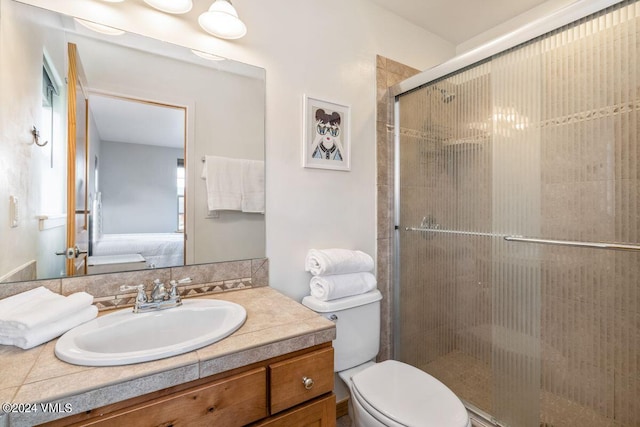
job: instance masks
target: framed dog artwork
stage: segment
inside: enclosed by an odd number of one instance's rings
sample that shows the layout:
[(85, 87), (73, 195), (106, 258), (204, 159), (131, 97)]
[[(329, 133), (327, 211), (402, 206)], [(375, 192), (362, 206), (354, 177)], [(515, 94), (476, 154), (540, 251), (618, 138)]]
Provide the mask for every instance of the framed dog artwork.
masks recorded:
[(325, 101), (305, 95), (304, 99), (303, 142), (303, 167), (350, 171), (350, 108), (347, 106)]

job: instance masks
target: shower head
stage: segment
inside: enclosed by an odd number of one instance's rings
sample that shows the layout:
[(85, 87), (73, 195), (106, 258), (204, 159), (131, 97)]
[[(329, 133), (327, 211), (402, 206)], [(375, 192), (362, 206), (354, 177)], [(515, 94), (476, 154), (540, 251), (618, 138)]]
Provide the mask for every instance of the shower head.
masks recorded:
[(447, 104), (454, 100), (456, 95), (455, 93), (447, 91), (448, 90), (440, 88), (436, 85), (435, 85), (431, 87), (431, 90), (435, 90), (440, 92), (442, 102), (446, 104)]
[(440, 90), (442, 97), (442, 101), (447, 104), (454, 100), (456, 95), (455, 93), (451, 93), (447, 91), (444, 89), (440, 89)]

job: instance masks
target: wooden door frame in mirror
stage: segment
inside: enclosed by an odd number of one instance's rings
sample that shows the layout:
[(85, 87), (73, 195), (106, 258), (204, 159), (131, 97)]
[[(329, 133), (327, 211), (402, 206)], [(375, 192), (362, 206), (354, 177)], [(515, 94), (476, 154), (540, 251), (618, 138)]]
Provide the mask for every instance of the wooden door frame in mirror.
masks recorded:
[[(88, 135), (86, 135), (88, 128), (86, 121), (88, 120), (88, 101), (87, 82), (77, 50), (77, 46), (73, 43), (68, 43), (68, 91), (67, 138), (68, 142), (67, 157), (67, 250), (75, 250), (77, 237), (76, 228), (76, 184), (77, 124), (77, 90), (79, 86), (85, 101), (84, 105), (85, 113), (85, 141), (88, 141)], [(66, 265), (66, 273), (68, 277), (78, 274), (77, 260), (78, 254), (76, 256), (67, 258)], [(84, 219), (83, 229), (87, 231), (88, 215), (88, 201), (85, 194)], [(81, 274), (87, 274), (86, 254), (82, 254)], [(85, 172), (84, 182), (87, 183), (87, 166)], [(85, 157), (88, 157), (88, 148), (85, 152)], [(88, 158), (85, 158), (85, 165), (88, 165)]]

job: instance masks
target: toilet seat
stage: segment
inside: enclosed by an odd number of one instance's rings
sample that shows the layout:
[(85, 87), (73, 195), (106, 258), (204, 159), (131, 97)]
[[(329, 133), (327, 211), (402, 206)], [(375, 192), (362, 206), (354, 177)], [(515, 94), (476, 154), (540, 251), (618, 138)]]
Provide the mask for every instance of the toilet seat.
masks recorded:
[(393, 427), (422, 427), (426, 426), (449, 427), (465, 427), (469, 425), (469, 420), (467, 412), (463, 404), (452, 391), (439, 381), (426, 373), (412, 366), (397, 361), (389, 360), (371, 366), (352, 376), (352, 390), (355, 398), (366, 410), (372, 416), (384, 424)]

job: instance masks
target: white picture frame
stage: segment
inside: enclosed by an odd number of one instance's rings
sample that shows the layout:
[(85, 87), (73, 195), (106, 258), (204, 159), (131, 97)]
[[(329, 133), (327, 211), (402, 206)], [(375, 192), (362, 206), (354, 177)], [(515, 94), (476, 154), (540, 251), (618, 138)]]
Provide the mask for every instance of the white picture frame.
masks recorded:
[(351, 142), (350, 137), (350, 107), (345, 105), (321, 100), (305, 94), (303, 102), (303, 154), (302, 163), (303, 167), (346, 171), (350, 171), (351, 166), (350, 161)]

